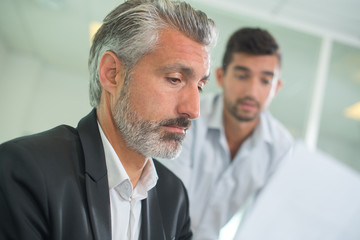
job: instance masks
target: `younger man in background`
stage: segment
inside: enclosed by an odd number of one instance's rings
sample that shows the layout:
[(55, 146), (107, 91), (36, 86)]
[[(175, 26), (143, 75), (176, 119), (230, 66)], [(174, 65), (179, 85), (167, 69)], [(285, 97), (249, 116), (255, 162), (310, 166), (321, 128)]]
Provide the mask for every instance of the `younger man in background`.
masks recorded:
[(167, 164), (184, 182), (189, 194), (190, 204), (190, 213), (194, 235), (194, 239), (218, 239), (220, 229), (254, 196), (263, 188), (280, 163), (290, 152), (293, 140), (287, 130), (266, 110), (273, 98), (282, 86), (280, 78), (281, 54), (277, 43), (273, 37), (265, 30), (253, 28), (244, 28), (235, 32), (229, 39), (223, 59), (222, 67), (216, 70), (217, 83), (223, 90), (221, 94), (203, 95), (200, 101), (201, 116), (193, 122), (192, 127), (187, 133), (181, 155), (174, 161), (168, 161)]

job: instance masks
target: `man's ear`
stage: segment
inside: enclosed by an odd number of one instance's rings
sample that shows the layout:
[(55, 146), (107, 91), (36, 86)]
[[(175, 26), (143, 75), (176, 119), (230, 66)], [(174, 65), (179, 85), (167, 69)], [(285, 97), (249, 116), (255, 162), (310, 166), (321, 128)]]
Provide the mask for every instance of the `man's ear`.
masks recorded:
[(219, 66), (216, 70), (216, 78), (218, 86), (222, 87), (223, 85), (224, 70), (220, 67)]
[(283, 84), (282, 80), (280, 78), (277, 83), (277, 85), (275, 91), (275, 96), (281, 88)]
[(99, 63), (99, 80), (101, 85), (103, 89), (111, 94), (115, 94), (119, 86), (123, 84), (123, 78), (124, 76), (123, 71), (123, 66), (121, 62), (114, 53), (110, 51), (106, 51), (102, 56)]

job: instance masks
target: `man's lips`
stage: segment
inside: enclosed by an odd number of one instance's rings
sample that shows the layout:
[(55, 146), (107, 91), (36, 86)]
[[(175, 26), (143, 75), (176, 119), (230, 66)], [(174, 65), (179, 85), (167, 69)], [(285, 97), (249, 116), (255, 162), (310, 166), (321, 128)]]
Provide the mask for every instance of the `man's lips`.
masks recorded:
[(165, 127), (169, 130), (173, 132), (178, 133), (185, 134), (185, 133), (188, 128), (186, 127), (179, 126), (175, 125), (166, 125), (163, 127)]
[(247, 111), (252, 111), (260, 108), (260, 104), (253, 98), (248, 96), (240, 99), (237, 99), (236, 103), (244, 110)]
[(188, 119), (184, 117), (178, 117), (180, 118), (166, 120), (161, 123), (161, 127), (162, 126), (168, 129), (169, 131), (177, 133), (185, 134), (186, 130), (191, 126), (191, 121)]
[(241, 103), (240, 102), (241, 107), (246, 110), (250, 111), (257, 108), (257, 104), (253, 102), (249, 101), (245, 101)]

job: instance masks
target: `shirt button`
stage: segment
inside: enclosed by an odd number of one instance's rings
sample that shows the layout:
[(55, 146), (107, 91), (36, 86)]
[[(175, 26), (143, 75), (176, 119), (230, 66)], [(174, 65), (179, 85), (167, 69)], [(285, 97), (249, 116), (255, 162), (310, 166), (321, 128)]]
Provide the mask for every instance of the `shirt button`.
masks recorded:
[(129, 182), (125, 182), (124, 185), (124, 190), (127, 192), (129, 192), (130, 188), (130, 183)]
[(128, 181), (123, 182), (120, 186), (120, 190), (119, 192), (121, 197), (125, 200), (130, 200), (130, 198), (132, 191), (132, 187), (130, 182)]

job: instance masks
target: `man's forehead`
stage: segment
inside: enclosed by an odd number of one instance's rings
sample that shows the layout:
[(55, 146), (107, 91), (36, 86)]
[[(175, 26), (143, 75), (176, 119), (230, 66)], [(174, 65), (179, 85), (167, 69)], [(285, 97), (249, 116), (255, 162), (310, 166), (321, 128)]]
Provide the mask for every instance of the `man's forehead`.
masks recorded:
[[(163, 70), (175, 70), (173, 69), (181, 70), (189, 74), (197, 74), (208, 75), (210, 68), (210, 53), (207, 46), (197, 42), (186, 36), (182, 33), (176, 30), (171, 29), (167, 29), (160, 32), (159, 41), (153, 53), (158, 52), (162, 55), (165, 62), (169, 61), (169, 65), (163, 66)], [(198, 66), (194, 66), (200, 63), (202, 70)]]
[(278, 56), (275, 54), (254, 54), (243, 52), (236, 52), (232, 53), (232, 61), (238, 59), (256, 58), (260, 58), (277, 59), (279, 62)]
[(275, 71), (275, 69), (281, 70), (280, 69), (280, 63), (278, 58), (277, 55), (257, 55), (242, 53), (234, 53), (231, 60), (229, 65), (233, 65), (233, 67), (239, 66), (243, 66), (249, 68), (250, 70), (254, 67), (259, 68), (264, 68), (264, 69), (269, 71), (270, 70)]

